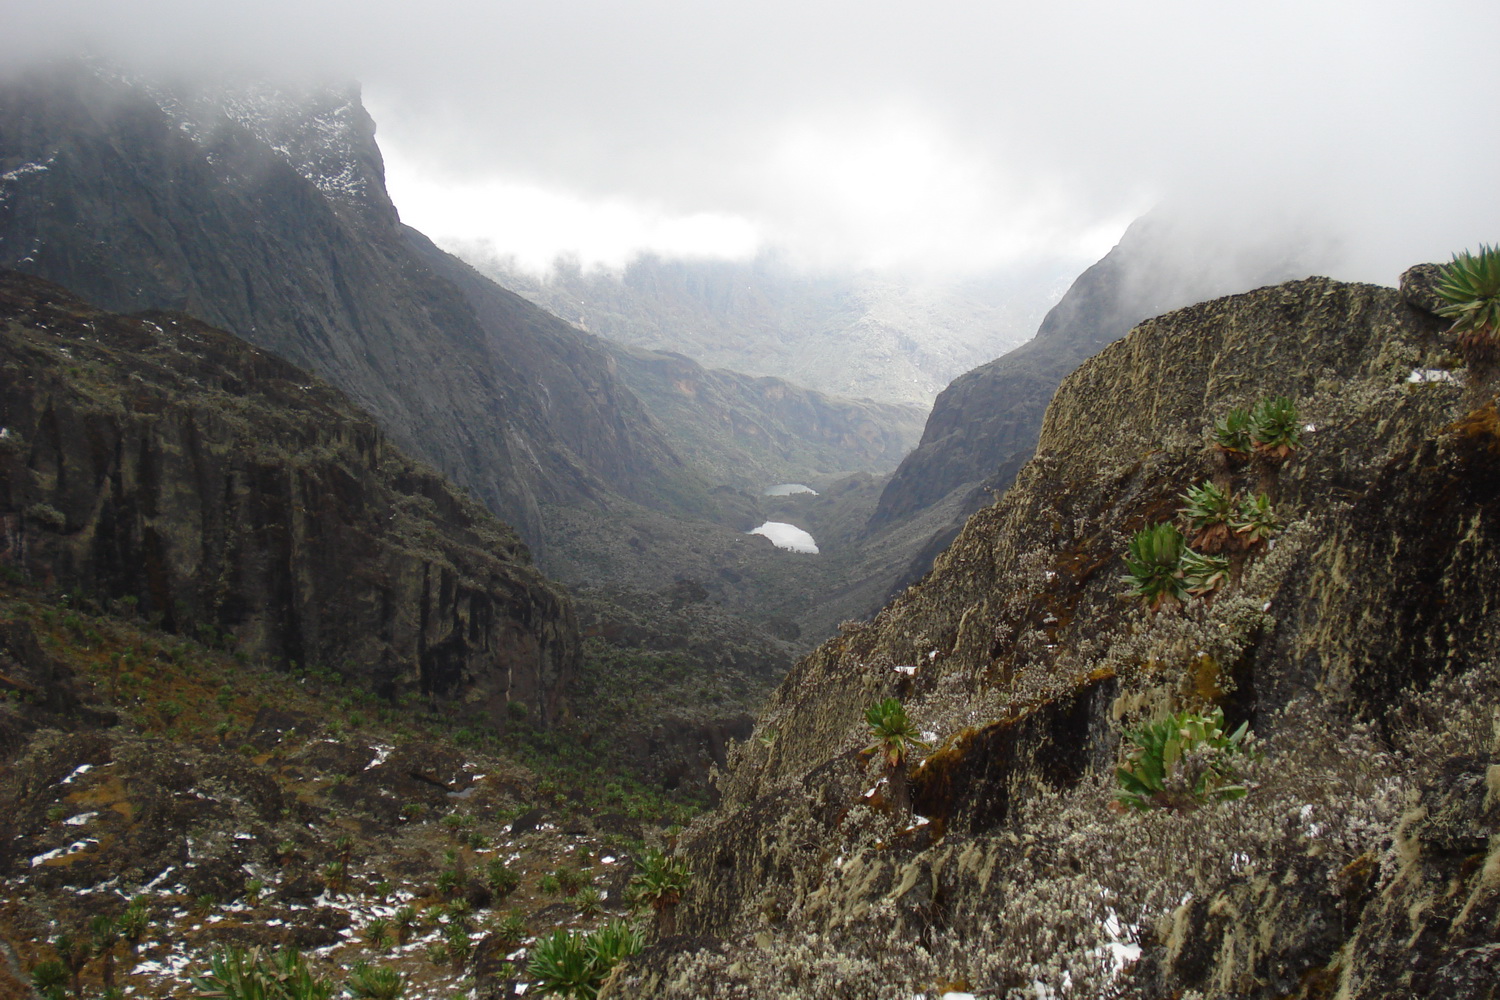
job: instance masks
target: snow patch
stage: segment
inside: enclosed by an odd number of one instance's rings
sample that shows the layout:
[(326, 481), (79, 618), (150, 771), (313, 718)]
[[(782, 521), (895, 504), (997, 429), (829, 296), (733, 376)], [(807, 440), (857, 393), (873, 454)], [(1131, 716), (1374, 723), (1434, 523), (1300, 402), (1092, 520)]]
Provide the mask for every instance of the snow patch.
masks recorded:
[(98, 812), (86, 812), (71, 817), (63, 821), (65, 825), (76, 826), (80, 826), (84, 825), (94, 818), (98, 816)]
[(1441, 369), (1428, 369), (1414, 368), (1405, 380), (1408, 384), (1432, 383), (1439, 382), (1460, 383), (1462, 380), (1459, 374), (1452, 371)]

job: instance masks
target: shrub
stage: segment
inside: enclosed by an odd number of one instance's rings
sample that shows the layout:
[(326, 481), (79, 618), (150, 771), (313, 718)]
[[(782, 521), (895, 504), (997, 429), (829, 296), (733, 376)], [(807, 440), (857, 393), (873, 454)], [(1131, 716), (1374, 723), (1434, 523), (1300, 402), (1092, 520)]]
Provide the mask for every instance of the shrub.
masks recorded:
[(362, 962), (355, 965), (351, 971), (346, 987), (351, 996), (360, 1000), (399, 1000), (406, 988), (406, 979), (394, 969), (387, 967), (374, 967)]
[(560, 930), (538, 941), (533, 949), (527, 972), (528, 976), (535, 980), (542, 995), (572, 997), (578, 1000), (593, 1000), (597, 995), (599, 988), (618, 962), (638, 952), (643, 943), (640, 933), (623, 921), (612, 921), (591, 934), (583, 935)]
[(1450, 330), (1459, 335), (1459, 344), (1466, 355), (1489, 354), (1493, 352), (1496, 337), (1500, 334), (1500, 246), (1481, 245), (1477, 255), (1464, 250), (1456, 254), (1440, 275), (1436, 292), (1448, 303), (1438, 309), (1439, 315), (1455, 320)]
[(1241, 409), (1232, 409), (1216, 423), (1214, 432), (1215, 444), (1218, 449), (1231, 457), (1248, 458), (1252, 448), (1250, 432), (1251, 420), (1249, 411)]
[(1248, 723), (1244, 723), (1232, 734), (1225, 734), (1223, 710), (1216, 708), (1207, 716), (1185, 711), (1126, 734), (1126, 762), (1116, 770), (1116, 781), (1122, 790), (1116, 800), (1123, 806), (1142, 811), (1154, 808), (1187, 809), (1211, 801), (1226, 801), (1244, 797), (1248, 790), (1237, 781), (1233, 757), (1246, 753)]
[(581, 888), (573, 896), (574, 902), (578, 909), (580, 914), (584, 916), (595, 916), (603, 911), (603, 895), (597, 887), (590, 885)]
[(1262, 494), (1254, 497), (1241, 498), (1235, 517), (1231, 523), (1233, 530), (1242, 540), (1241, 544), (1247, 549), (1261, 546), (1285, 527), (1276, 518), (1268, 498)]
[(1124, 579), (1132, 586), (1131, 594), (1142, 598), (1148, 608), (1155, 611), (1164, 605), (1179, 604), (1186, 600), (1188, 593), (1179, 573), (1179, 565), (1185, 545), (1185, 539), (1179, 530), (1168, 521), (1152, 527), (1143, 529), (1134, 535), (1129, 545), (1129, 552), (1125, 559), (1128, 571)]
[(498, 943), (507, 948), (517, 946), (527, 935), (528, 931), (524, 918), (519, 912), (511, 911), (504, 917), (493, 924), (492, 931)]
[(334, 986), (330, 981), (313, 975), (301, 953), (294, 950), (272, 955), (269, 959), (262, 959), (259, 948), (247, 952), (238, 948), (231, 947), (217, 952), (211, 962), (211, 970), (207, 976), (191, 977), (193, 996), (204, 1000), (328, 1000), (333, 996)]
[(899, 768), (909, 756), (912, 749), (925, 747), (914, 724), (909, 718), (900, 702), (894, 698), (887, 698), (871, 706), (864, 714), (874, 740), (866, 749), (866, 753), (878, 753), (884, 756), (887, 764), (892, 769)]
[(1188, 593), (1194, 596), (1206, 595), (1217, 589), (1229, 579), (1230, 563), (1226, 557), (1202, 554), (1190, 548), (1184, 548), (1182, 552), (1179, 567), (1182, 583)]
[(631, 905), (638, 908), (646, 904), (659, 912), (678, 903), (690, 885), (692, 876), (685, 859), (669, 857), (658, 849), (651, 849), (642, 857), (639, 869), (630, 882), (629, 893)]
[(61, 1000), (65, 995), (69, 977), (68, 970), (61, 961), (49, 960), (40, 963), (33, 967), (30, 974), (32, 982), (37, 991), (50, 1000)]
[(1234, 540), (1230, 524), (1235, 508), (1232, 498), (1212, 482), (1206, 482), (1190, 489), (1181, 495), (1184, 505), (1179, 512), (1187, 517), (1193, 535), (1192, 546), (1208, 553), (1219, 553), (1229, 547)]
[(510, 868), (503, 859), (497, 858), (490, 860), (486, 868), (486, 881), (493, 893), (498, 897), (503, 897), (514, 891), (519, 886), (521, 879), (520, 874)]
[(1270, 461), (1281, 462), (1300, 446), (1301, 431), (1295, 406), (1287, 396), (1263, 399), (1253, 410), (1250, 420), (1250, 434), (1256, 454)]
[(589, 878), (577, 869), (564, 865), (555, 870), (554, 875), (563, 894), (570, 897), (574, 896), (589, 883)]

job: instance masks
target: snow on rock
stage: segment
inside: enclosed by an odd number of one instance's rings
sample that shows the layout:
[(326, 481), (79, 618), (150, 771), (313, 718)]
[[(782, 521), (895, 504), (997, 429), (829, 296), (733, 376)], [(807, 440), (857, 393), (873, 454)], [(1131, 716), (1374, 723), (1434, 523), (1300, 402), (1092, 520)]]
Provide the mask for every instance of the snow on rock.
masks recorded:
[(790, 551), (809, 554), (818, 554), (819, 550), (812, 536), (806, 531), (791, 524), (780, 522), (768, 521), (748, 533), (767, 537), (776, 547)]

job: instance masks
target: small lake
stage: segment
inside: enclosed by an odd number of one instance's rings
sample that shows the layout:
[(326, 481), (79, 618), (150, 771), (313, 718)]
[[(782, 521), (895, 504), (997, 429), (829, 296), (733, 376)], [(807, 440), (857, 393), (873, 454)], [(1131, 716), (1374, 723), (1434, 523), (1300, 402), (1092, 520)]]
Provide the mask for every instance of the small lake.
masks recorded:
[(790, 551), (809, 554), (818, 554), (819, 550), (812, 536), (806, 531), (794, 525), (782, 522), (767, 521), (749, 533), (763, 536), (770, 540), (776, 547)]
[(794, 483), (786, 483), (773, 486), (767, 489), (763, 495), (773, 497), (779, 497), (806, 494), (817, 496), (817, 492), (807, 485)]

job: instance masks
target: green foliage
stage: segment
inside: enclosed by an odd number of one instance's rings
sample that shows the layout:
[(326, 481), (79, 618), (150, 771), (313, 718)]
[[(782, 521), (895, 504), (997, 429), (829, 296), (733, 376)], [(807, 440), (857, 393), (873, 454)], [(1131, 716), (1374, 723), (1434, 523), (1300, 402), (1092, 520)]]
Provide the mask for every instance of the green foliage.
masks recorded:
[(354, 965), (345, 987), (351, 996), (360, 1000), (398, 1000), (404, 994), (407, 983), (405, 977), (392, 968), (383, 966), (376, 967), (363, 962)]
[(1288, 397), (1265, 398), (1252, 410), (1250, 435), (1257, 454), (1272, 461), (1283, 461), (1300, 446), (1301, 430), (1295, 405)]
[(573, 894), (573, 900), (580, 914), (584, 916), (595, 916), (603, 911), (603, 896), (598, 888), (589, 884), (583, 887)]
[(1229, 560), (1222, 556), (1203, 554), (1189, 548), (1183, 548), (1179, 566), (1182, 583), (1188, 593), (1194, 596), (1201, 596), (1211, 593), (1228, 581), (1230, 567)]
[(1249, 723), (1243, 723), (1233, 734), (1225, 734), (1223, 710), (1216, 708), (1207, 716), (1187, 711), (1125, 734), (1125, 763), (1116, 770), (1116, 779), (1121, 791), (1116, 800), (1123, 806), (1142, 811), (1154, 808), (1187, 809), (1211, 801), (1227, 801), (1243, 797), (1248, 790), (1237, 782), (1234, 757), (1248, 753), (1246, 744)]
[(1277, 534), (1284, 526), (1275, 516), (1268, 499), (1263, 495), (1241, 498), (1235, 517), (1231, 523), (1233, 530), (1246, 548), (1254, 548), (1262, 545)]
[(542, 995), (574, 998), (578, 1000), (594, 1000), (599, 988), (618, 962), (638, 952), (644, 943), (640, 933), (623, 921), (613, 921), (588, 935), (559, 930), (542, 939), (533, 948), (526, 974), (535, 981)]
[(416, 918), (416, 911), (409, 905), (404, 905), (396, 909), (392, 917), (392, 924), (394, 928), (397, 944), (404, 944)]
[(378, 950), (386, 950), (393, 941), (393, 934), (391, 922), (383, 918), (377, 917), (369, 920), (364, 929), (364, 939), (367, 945)]
[(528, 935), (528, 929), (523, 916), (518, 911), (511, 911), (505, 917), (498, 920), (492, 925), (492, 932), (499, 943), (506, 948), (513, 947), (521, 942)]
[(45, 996), (60, 995), (69, 980), (68, 970), (62, 962), (55, 960), (48, 960), (40, 963), (33, 967), (30, 974), (33, 985)]
[(1217, 553), (1225, 550), (1231, 542), (1233, 533), (1230, 525), (1235, 509), (1232, 498), (1211, 482), (1205, 482), (1189, 489), (1181, 495), (1184, 505), (1179, 512), (1187, 517), (1190, 528), (1194, 534), (1192, 544), (1204, 552)]
[(1491, 347), (1500, 330), (1500, 246), (1481, 244), (1477, 255), (1465, 250), (1456, 254), (1440, 275), (1437, 291), (1447, 304), (1438, 310), (1439, 315), (1454, 319), (1451, 331), (1464, 335), (1460, 342), (1472, 347), (1487, 343)]
[(149, 907), (144, 897), (135, 897), (120, 916), (119, 923), (121, 934), (132, 947), (143, 939), (150, 925)]
[(190, 978), (194, 997), (200, 1000), (331, 1000), (335, 987), (329, 980), (313, 975), (300, 952), (289, 950), (263, 959), (259, 949), (247, 951), (232, 947), (218, 951), (213, 957), (209, 974)]
[(885, 758), (887, 765), (893, 769), (901, 766), (907, 759), (913, 749), (926, 747), (915, 725), (909, 718), (898, 699), (887, 698), (871, 706), (865, 713), (865, 718), (874, 739), (865, 752), (882, 754)]
[(496, 896), (502, 898), (512, 892), (519, 886), (521, 879), (520, 874), (508, 866), (504, 859), (496, 858), (489, 861), (486, 867), (486, 880), (489, 887)]
[(539, 890), (543, 893), (549, 895), (557, 895), (561, 893), (561, 885), (559, 880), (556, 875), (550, 873), (543, 876), (539, 881)]
[(566, 896), (572, 897), (589, 883), (588, 877), (576, 868), (564, 865), (557, 868), (554, 873), (562, 893)]
[(557, 929), (546, 937), (538, 940), (532, 949), (526, 974), (536, 982), (541, 995), (580, 998), (590, 1000), (596, 996), (603, 977), (597, 975), (593, 955), (588, 948), (584, 936)]
[(685, 859), (671, 857), (656, 849), (651, 849), (642, 858), (638, 869), (629, 886), (629, 899), (633, 907), (650, 906), (653, 910), (660, 911), (677, 904), (691, 884), (692, 874)]
[(1182, 533), (1168, 521), (1139, 531), (1131, 539), (1128, 554), (1125, 558), (1128, 571), (1124, 579), (1132, 586), (1131, 594), (1142, 598), (1148, 608), (1155, 610), (1164, 605), (1180, 603), (1186, 600), (1188, 593), (1179, 572), (1179, 566), (1186, 544)]
[(1234, 408), (1216, 423), (1214, 432), (1215, 444), (1222, 451), (1232, 455), (1248, 457), (1252, 448), (1250, 429), (1251, 425), (1250, 413), (1243, 409)]

